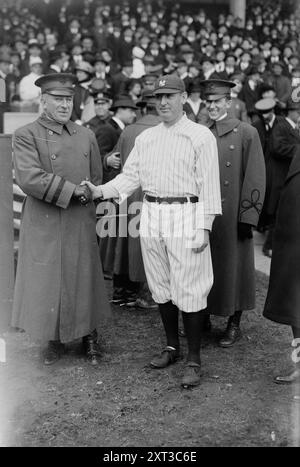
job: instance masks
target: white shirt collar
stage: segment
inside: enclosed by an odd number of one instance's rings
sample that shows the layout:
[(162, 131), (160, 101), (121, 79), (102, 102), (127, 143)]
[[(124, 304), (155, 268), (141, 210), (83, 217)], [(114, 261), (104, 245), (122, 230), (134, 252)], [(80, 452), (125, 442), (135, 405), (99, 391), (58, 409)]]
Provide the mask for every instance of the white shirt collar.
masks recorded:
[(111, 118), (117, 123), (121, 130), (124, 130), (125, 126), (124, 122), (121, 121), (118, 117), (114, 116)]
[(294, 129), (296, 129), (296, 123), (291, 120), (290, 118), (286, 117), (285, 116), (286, 119), (292, 127)]
[(269, 127), (272, 128), (276, 117), (274, 113), (272, 117), (272, 118), (268, 123)]

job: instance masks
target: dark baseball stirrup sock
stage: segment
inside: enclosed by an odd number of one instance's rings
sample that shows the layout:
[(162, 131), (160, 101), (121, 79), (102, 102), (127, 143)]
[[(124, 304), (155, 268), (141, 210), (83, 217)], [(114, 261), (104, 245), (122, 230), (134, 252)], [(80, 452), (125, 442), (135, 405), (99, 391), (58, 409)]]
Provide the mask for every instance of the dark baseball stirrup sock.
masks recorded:
[(235, 311), (234, 315), (230, 316), (229, 321), (228, 319), (228, 324), (232, 324), (239, 327), (243, 311)]
[(173, 347), (177, 350), (179, 350), (178, 322), (178, 310), (177, 306), (170, 301), (163, 304), (159, 304), (159, 309), (161, 317), (165, 331), (167, 340), (167, 346)]
[(188, 352), (187, 361), (196, 363), (200, 364), (200, 353), (201, 337), (203, 330), (203, 326), (206, 315), (201, 311), (197, 312), (192, 312), (188, 313), (183, 311), (182, 314), (183, 322), (187, 339), (188, 348)]

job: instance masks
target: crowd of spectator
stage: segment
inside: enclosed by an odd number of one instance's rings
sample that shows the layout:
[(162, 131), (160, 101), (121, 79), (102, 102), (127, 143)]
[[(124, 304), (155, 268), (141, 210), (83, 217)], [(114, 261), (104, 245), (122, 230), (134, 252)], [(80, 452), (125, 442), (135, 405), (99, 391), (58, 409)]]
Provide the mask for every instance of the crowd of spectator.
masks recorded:
[[(237, 85), (233, 92), (237, 102), (233, 108), (240, 112), (237, 116), (243, 120), (252, 119), (255, 103), (262, 97), (273, 97), (277, 100), (279, 112), (284, 111), (293, 88), (300, 86), (300, 44), (299, 40), (300, 16), (295, 8), (292, 13), (286, 9), (287, 2), (279, 1), (249, 2), (246, 20), (244, 26), (241, 19), (225, 12), (210, 18), (204, 9), (196, 5), (188, 7), (185, 3), (156, 0), (127, 1), (111, 2), (107, 0), (18, 0), (14, 2), (2, 2), (0, 22), (0, 76), (6, 81), (6, 104), (1, 106), (1, 111), (37, 110), (40, 90), (33, 82), (43, 73), (56, 72), (72, 72), (77, 75), (80, 85), (74, 110), (73, 121), (84, 122), (94, 114), (88, 111), (84, 114), (91, 95), (104, 92), (112, 99), (124, 94), (137, 102), (143, 88), (150, 88), (158, 75), (168, 73), (176, 73), (184, 80), (190, 96), (187, 110), (190, 117), (197, 121), (202, 121), (199, 81), (208, 78), (218, 78), (235, 80)], [(239, 101), (245, 104), (245, 108), (240, 109)]]

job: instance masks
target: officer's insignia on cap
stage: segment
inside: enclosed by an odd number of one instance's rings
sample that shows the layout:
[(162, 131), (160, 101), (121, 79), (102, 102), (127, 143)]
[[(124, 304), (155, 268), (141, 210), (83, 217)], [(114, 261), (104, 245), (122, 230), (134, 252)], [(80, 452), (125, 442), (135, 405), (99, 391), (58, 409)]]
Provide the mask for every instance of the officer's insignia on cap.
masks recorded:
[(159, 87), (162, 87), (166, 85), (166, 80), (160, 80), (159, 83)]

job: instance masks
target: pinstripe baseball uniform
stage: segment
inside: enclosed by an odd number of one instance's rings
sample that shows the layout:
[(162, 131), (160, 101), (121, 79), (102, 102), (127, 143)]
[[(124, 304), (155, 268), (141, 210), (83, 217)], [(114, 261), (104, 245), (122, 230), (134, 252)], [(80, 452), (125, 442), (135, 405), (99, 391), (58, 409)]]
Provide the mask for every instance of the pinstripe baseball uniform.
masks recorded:
[(180, 309), (186, 312), (196, 312), (206, 307), (206, 299), (213, 282), (213, 276), (209, 246), (201, 253), (195, 253), (192, 248), (200, 246), (202, 242), (203, 229), (211, 229), (214, 216), (221, 213), (218, 157), (215, 137), (207, 128), (191, 121), (184, 114), (173, 126), (167, 126), (163, 123), (145, 131), (137, 137), (135, 144), (123, 168), (123, 172), (114, 179), (101, 187), (104, 199), (117, 198), (121, 201), (132, 193), (140, 186), (146, 194), (159, 197), (169, 197), (198, 196), (198, 203), (170, 204), (161, 204), (144, 201), (141, 219), (140, 233), (143, 258), (149, 287), (156, 303), (164, 303), (170, 300)]

